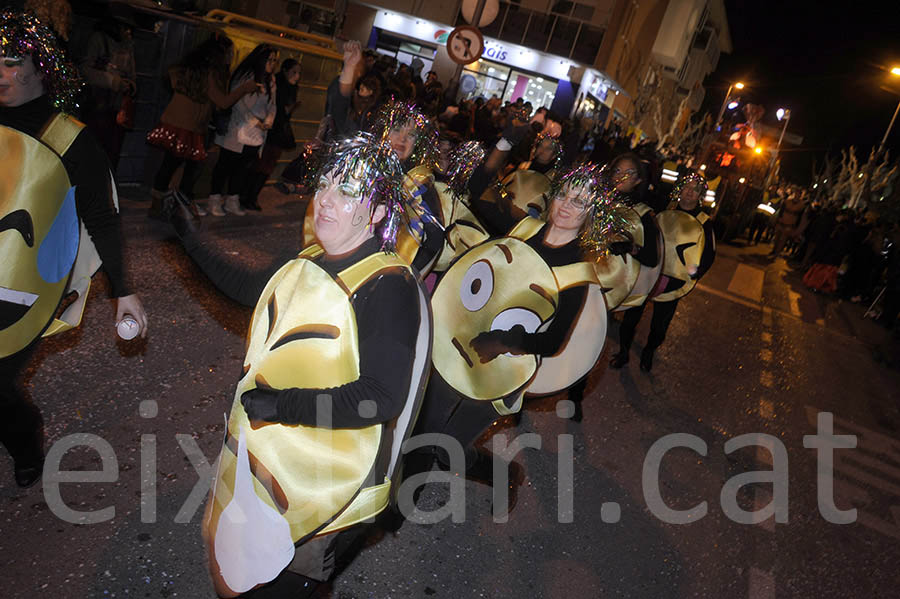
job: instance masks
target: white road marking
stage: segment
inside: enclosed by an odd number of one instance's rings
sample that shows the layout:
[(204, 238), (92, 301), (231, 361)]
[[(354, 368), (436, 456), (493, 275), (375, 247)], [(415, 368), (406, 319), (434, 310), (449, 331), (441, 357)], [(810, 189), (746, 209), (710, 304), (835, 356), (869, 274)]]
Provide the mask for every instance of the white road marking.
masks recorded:
[(799, 299), (801, 298), (801, 294), (790, 290), (787, 291), (788, 295), (789, 305), (791, 314), (797, 317), (801, 317), (801, 313), (799, 307)]
[(727, 288), (728, 291), (735, 294), (749, 299), (759, 304), (762, 300), (762, 294), (765, 271), (762, 269), (754, 267), (741, 263), (737, 267)]
[[(900, 441), (836, 416), (832, 419), (834, 423), (834, 434), (853, 434), (857, 436), (857, 448), (834, 451), (834, 473), (855, 482), (835, 478), (835, 496), (857, 508), (857, 523), (891, 538), (900, 539), (900, 469), (892, 464), (900, 463)], [(861, 508), (873, 503), (871, 493), (868, 489), (858, 486), (858, 482), (882, 492), (884, 497), (890, 504), (890, 511), (894, 523)], [(806, 405), (807, 421), (816, 427), (818, 409)]]

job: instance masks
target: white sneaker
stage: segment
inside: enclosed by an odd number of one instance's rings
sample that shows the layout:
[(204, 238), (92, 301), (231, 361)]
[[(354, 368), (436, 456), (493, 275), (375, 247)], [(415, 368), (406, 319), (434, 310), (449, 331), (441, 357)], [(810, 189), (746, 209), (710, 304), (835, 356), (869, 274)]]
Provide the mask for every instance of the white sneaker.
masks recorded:
[(227, 195), (224, 199), (224, 208), (225, 212), (233, 214), (238, 216), (242, 216), (247, 213), (241, 208), (239, 201), (239, 195)]
[(221, 217), (226, 215), (222, 208), (223, 200), (222, 196), (219, 194), (211, 194), (207, 201), (207, 206), (209, 213), (214, 216)]

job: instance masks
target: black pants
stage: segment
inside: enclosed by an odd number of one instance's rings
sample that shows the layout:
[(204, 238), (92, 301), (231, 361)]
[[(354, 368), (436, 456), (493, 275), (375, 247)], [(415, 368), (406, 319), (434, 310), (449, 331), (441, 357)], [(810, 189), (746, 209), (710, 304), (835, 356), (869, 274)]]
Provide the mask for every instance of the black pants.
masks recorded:
[(184, 163), (184, 169), (179, 186), (179, 190), (188, 198), (193, 198), (193, 188), (200, 170), (201, 162), (177, 157), (165, 151), (163, 161), (154, 178), (153, 189), (157, 191), (164, 192), (168, 191), (172, 177), (177, 169)]
[(37, 341), (22, 351), (0, 360), (0, 440), (15, 460), (23, 464), (37, 463), (42, 458), (43, 430), (43, 420), (39, 409), (27, 399), (23, 392), (20, 379), (37, 344)]
[[(653, 302), (653, 312), (651, 322), (651, 328), (645, 348), (650, 351), (654, 351), (664, 342), (667, 331), (675, 312), (679, 299), (667, 302)], [(636, 329), (646, 306), (650, 300), (640, 306), (628, 309), (624, 313), (623, 319), (619, 332), (620, 353), (625, 353), (629, 351), (634, 338)]]
[(241, 153), (233, 152), (224, 148), (220, 148), (220, 154), (217, 162), (212, 172), (211, 194), (222, 194), (227, 187), (229, 195), (239, 195), (243, 190), (247, 173), (251, 166), (255, 164), (258, 156), (259, 146), (244, 146)]
[[(461, 444), (466, 453), (467, 464), (472, 460), (474, 443), (487, 429), (493, 422), (501, 417), (489, 401), (478, 401), (461, 398), (458, 393), (435, 372), (432, 372), (421, 411), (416, 425), (415, 434), (442, 433), (452, 437)], [(444, 452), (438, 452), (439, 457)]]

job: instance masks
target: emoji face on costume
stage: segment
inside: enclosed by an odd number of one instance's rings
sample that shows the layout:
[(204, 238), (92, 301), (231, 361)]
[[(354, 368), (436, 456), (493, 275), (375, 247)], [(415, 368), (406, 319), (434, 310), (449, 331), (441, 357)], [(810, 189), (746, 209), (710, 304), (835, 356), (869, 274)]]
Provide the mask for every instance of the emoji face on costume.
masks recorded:
[(300, 425), (294, 426), (250, 421), (240, 401), (242, 393), (254, 388), (329, 388), (352, 382), (360, 377), (356, 319), (346, 291), (326, 272), (305, 257), (287, 263), (270, 279), (253, 313), (242, 377), (236, 389), (215, 482), (203, 524), (211, 557), (211, 571), (216, 589), (221, 596), (234, 596), (277, 576), (293, 556), (293, 544), (327, 524), (352, 501), (370, 473), (381, 446), (381, 424), (355, 429), (334, 429)]
[(682, 297), (692, 290), (696, 283), (696, 279), (692, 278), (692, 274), (696, 273), (705, 245), (705, 237), (703, 227), (700, 221), (689, 214), (680, 210), (664, 210), (657, 215), (657, 221), (665, 241), (665, 252), (662, 273), (670, 278), (683, 281), (684, 285), (678, 288), (654, 297), (654, 301), (669, 301)]
[(434, 330), (433, 364), (441, 376), (459, 392), (472, 399), (493, 400), (506, 397), (522, 389), (534, 376), (539, 364), (537, 356), (502, 354), (483, 365), (470, 342), (481, 333), (493, 330), (507, 330), (521, 324), (527, 332), (533, 333), (552, 318), (558, 305), (558, 287), (552, 270), (534, 250), (518, 239), (508, 237), (486, 242), (464, 253), (451, 267), (435, 289), (432, 301), (436, 322), (443, 323)]
[(38, 140), (10, 128), (0, 127), (0, 255), (4, 256), (5, 264), (0, 276), (0, 303), (4, 307), (0, 321), (0, 357), (6, 357), (21, 350), (37, 337), (52, 318), (63, 294), (78, 251), (80, 227), (75, 204), (75, 191), (58, 156)]

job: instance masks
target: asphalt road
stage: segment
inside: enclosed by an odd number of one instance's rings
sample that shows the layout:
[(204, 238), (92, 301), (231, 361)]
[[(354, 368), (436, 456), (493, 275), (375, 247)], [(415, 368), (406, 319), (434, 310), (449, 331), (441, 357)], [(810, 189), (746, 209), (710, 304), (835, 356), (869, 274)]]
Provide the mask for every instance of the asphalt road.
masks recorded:
[[(515, 458), (527, 476), (507, 523), (492, 519), (490, 488), (466, 482), (464, 522), (406, 523), (395, 533), (372, 529), (351, 561), (344, 561), (332, 583), (321, 587), (319, 597), (577, 598), (586, 597), (896, 597), (900, 533), (900, 390), (896, 341), (863, 315), (863, 307), (808, 293), (784, 262), (764, 259), (768, 248), (721, 247), (715, 265), (700, 287), (682, 301), (650, 376), (638, 370), (638, 355), (647, 332), (649, 313), (641, 324), (630, 364), (619, 372), (605, 366), (616, 347), (617, 325), (613, 324), (604, 355), (590, 376), (582, 424), (557, 416), (557, 397), (528, 402), (521, 419), (498, 424), (491, 437), (539, 434), (541, 449), (523, 449)], [(130, 271), (152, 321), (147, 342), (117, 341), (103, 277), (97, 277), (81, 328), (44, 342), (27, 376), (28, 385), (45, 415), (48, 446), (61, 453), (62, 470), (107, 472), (92, 483), (41, 484), (23, 491), (13, 485), (11, 460), (0, 458), (0, 596), (6, 598), (211, 597), (199, 527), (202, 507), (197, 468), (216, 457), (241, 360), (250, 311), (221, 296), (190, 263), (164, 225), (144, 218), (145, 203), (124, 199), (123, 208)], [(208, 220), (216, 241), (240, 263), (262, 265), (274, 254), (297, 246), (304, 204), (267, 190), (262, 214)], [(821, 413), (830, 413), (835, 435), (854, 435), (856, 447), (834, 450), (834, 477), (817, 476), (817, 450), (804, 445), (804, 436), (815, 435)], [(832, 524), (819, 512), (817, 489), (832, 480), (837, 509), (857, 509), (851, 523)], [(658, 476), (642, 477), (652, 447), (676, 432), (695, 447), (674, 447), (662, 457)], [(667, 523), (651, 493), (657, 482), (661, 499), (670, 510), (688, 510), (705, 501), (706, 509), (681, 524)], [(448, 485), (432, 483), (421, 492), (420, 510), (438, 509), (448, 500)], [(103, 463), (97, 451), (80, 445), (62, 451), (75, 434), (96, 435), (116, 457)], [(775, 492), (779, 511), (757, 523), (735, 522), (736, 511), (764, 510)], [(57, 505), (83, 512), (101, 513), (106, 521), (68, 523)], [(742, 485), (742, 473), (775, 470), (781, 481)], [(570, 510), (557, 488), (571, 468), (574, 494)], [(748, 445), (726, 453), (726, 441)], [(723, 508), (722, 497), (735, 497), (736, 505)]]

